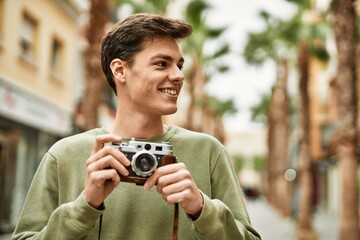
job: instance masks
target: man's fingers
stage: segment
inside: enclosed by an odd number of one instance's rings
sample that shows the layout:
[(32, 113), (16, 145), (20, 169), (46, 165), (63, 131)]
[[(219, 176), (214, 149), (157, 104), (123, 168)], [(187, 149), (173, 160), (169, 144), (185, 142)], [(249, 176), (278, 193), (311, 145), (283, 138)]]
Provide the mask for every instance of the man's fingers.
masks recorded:
[(117, 183), (121, 180), (119, 175), (118, 174), (115, 169), (107, 169), (100, 172), (98, 171), (89, 173), (91, 174), (92, 183), (93, 182), (96, 186), (97, 184), (95, 183), (99, 183), (102, 184), (107, 181), (110, 180)]
[(86, 163), (87, 165), (88, 166), (93, 163), (109, 155), (113, 156), (116, 159), (122, 164), (126, 166), (128, 166), (130, 165), (130, 161), (127, 159), (125, 155), (118, 150), (110, 146), (106, 146), (104, 147), (94, 154), (88, 159)]
[(147, 190), (151, 189), (158, 181), (158, 179), (162, 176), (177, 172), (178, 171), (183, 168), (187, 168), (186, 167), (183, 163), (174, 163), (176, 164), (171, 164), (159, 167), (146, 181), (144, 185), (144, 189)]
[(105, 135), (100, 135), (96, 137), (95, 143), (93, 147), (92, 154), (96, 153), (97, 152), (104, 147), (105, 144), (111, 142), (119, 142), (121, 141), (121, 137), (117, 136), (113, 134), (103, 134)]
[(114, 169), (121, 174), (121, 175), (126, 176), (128, 175), (128, 171), (125, 166), (112, 156), (111, 155), (107, 155), (100, 160), (94, 162), (88, 166), (87, 171), (90, 172), (98, 171), (106, 169)]

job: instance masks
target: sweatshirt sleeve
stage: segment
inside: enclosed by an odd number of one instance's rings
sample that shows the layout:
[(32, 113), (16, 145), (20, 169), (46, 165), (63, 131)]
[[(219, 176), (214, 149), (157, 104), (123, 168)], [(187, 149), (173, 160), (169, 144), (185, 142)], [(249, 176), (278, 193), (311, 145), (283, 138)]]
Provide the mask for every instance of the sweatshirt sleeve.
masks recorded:
[(251, 225), (249, 217), (244, 203), (242, 194), (231, 160), (225, 150), (224, 148), (213, 169), (211, 178), (212, 182), (211, 197), (203, 193), (204, 201), (204, 206), (200, 216), (197, 220), (193, 221), (193, 225), (199, 239), (214, 240), (231, 240), (235, 239), (242, 240), (257, 240), (261, 239), (259, 234)]
[(44, 157), (34, 177), (31, 185), (21, 214), (13, 235), (13, 239), (83, 239), (87, 236), (89, 232), (94, 226), (96, 221), (103, 212), (89, 206), (84, 199), (82, 192), (74, 201), (58, 205), (58, 195), (57, 166), (56, 161), (48, 152)]

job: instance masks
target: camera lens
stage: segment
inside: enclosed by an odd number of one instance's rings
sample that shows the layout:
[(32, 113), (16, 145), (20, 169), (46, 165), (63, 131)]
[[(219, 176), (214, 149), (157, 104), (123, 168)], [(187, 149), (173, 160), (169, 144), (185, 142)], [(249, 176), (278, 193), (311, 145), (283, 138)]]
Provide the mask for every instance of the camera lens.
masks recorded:
[(133, 170), (137, 175), (145, 177), (151, 175), (156, 168), (157, 167), (157, 163), (156, 159), (154, 155), (149, 153), (144, 153), (144, 152), (140, 154), (137, 154), (139, 155), (133, 157), (133, 158), (132, 164)]
[(154, 162), (153, 158), (149, 155), (145, 154), (143, 154), (139, 156), (136, 161), (136, 165), (137, 169), (138, 169), (143, 172), (147, 172), (153, 168), (154, 166)]

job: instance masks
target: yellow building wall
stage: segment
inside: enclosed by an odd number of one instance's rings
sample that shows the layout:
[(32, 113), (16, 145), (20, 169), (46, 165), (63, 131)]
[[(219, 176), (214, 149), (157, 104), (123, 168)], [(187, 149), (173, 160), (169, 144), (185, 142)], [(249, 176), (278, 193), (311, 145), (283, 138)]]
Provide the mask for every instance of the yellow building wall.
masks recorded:
[[(2, 28), (0, 46), (0, 73), (2, 77), (9, 81), (15, 81), (20, 85), (51, 102), (52, 102), (68, 110), (73, 110), (72, 86), (76, 80), (74, 71), (76, 60), (77, 52), (77, 32), (76, 19), (61, 7), (63, 1), (55, 0), (0, 0), (0, 9), (2, 12), (1, 20)], [(20, 50), (20, 40), (23, 17), (24, 12), (37, 22), (36, 47), (34, 61), (31, 62), (22, 57)], [(54, 36), (61, 41), (63, 48), (62, 65), (59, 75), (55, 77), (50, 70), (50, 60), (52, 45)]]

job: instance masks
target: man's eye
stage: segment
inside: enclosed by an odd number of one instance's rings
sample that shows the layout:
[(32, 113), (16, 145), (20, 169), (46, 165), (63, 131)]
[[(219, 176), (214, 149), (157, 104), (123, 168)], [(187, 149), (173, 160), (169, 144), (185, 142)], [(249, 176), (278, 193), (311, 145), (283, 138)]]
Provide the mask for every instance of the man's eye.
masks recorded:
[(160, 67), (166, 67), (167, 65), (168, 64), (164, 61), (160, 62), (157, 62), (156, 65)]
[(183, 64), (179, 64), (181, 65), (178, 65), (178, 67), (181, 71), (183, 68)]

